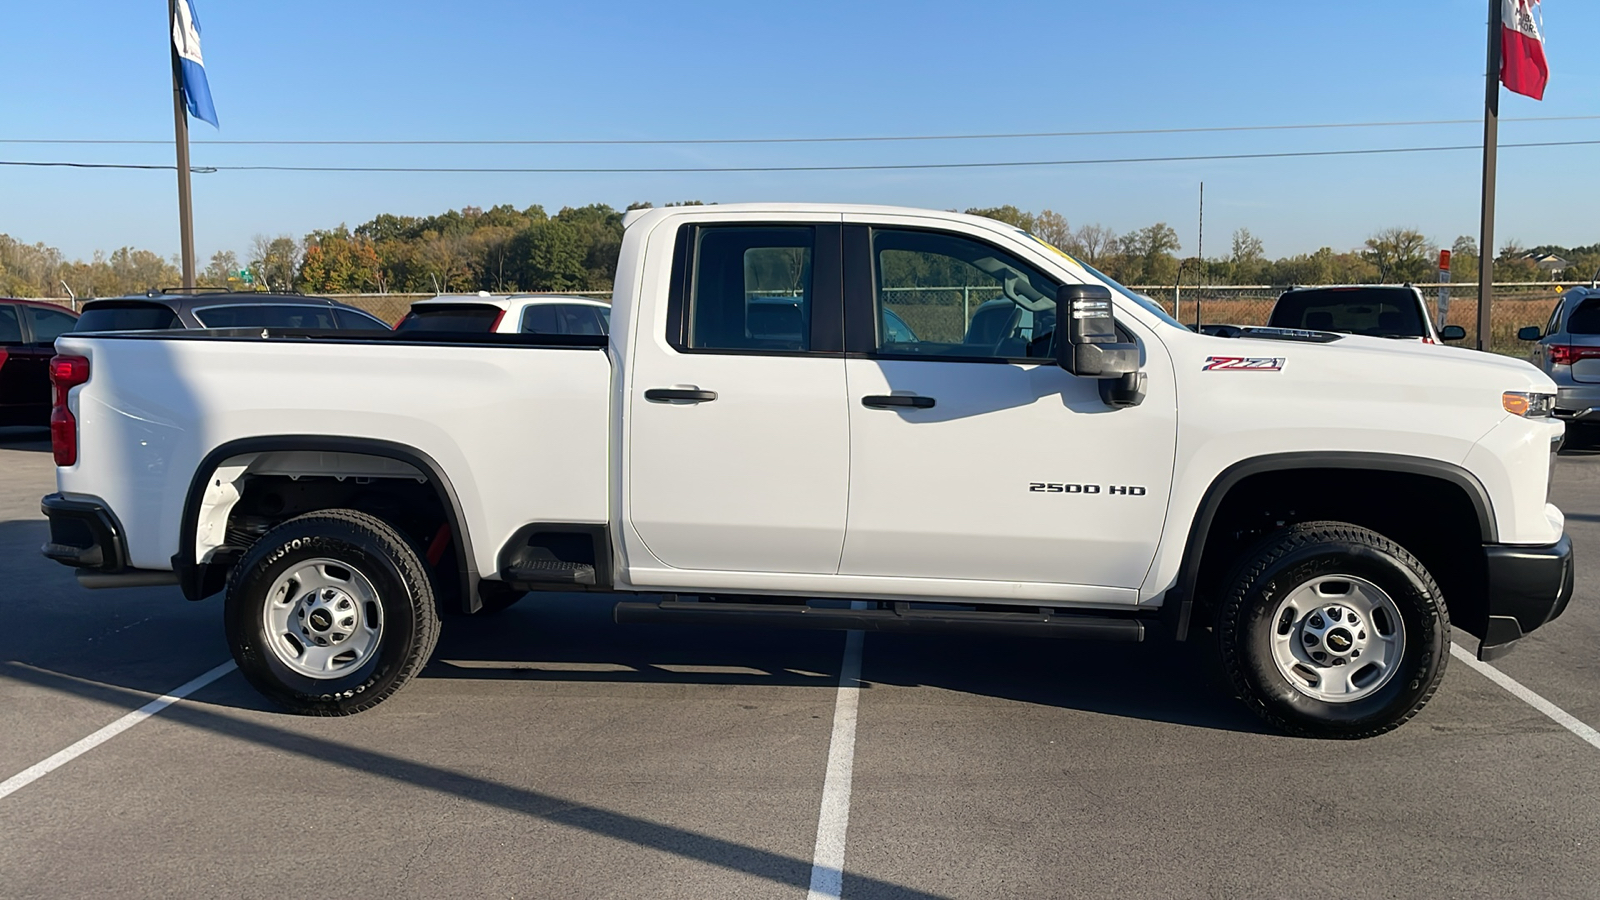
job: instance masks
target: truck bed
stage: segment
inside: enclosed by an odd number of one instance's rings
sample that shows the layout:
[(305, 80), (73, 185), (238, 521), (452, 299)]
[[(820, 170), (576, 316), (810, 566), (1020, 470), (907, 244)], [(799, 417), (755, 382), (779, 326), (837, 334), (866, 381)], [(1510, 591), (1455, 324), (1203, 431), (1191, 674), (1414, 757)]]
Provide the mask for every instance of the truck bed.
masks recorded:
[(97, 496), (121, 516), (131, 567), (169, 570), (191, 478), (203, 458), (225, 444), (262, 435), (321, 436), (403, 442), (431, 458), (452, 479), (480, 571), (495, 571), (495, 552), (532, 510), (564, 522), (607, 522), (608, 426), (611, 367), (603, 338), (517, 335), (407, 334), (234, 329), (205, 331), (66, 335), (57, 352), (90, 358), (91, 380), (72, 392), (82, 443), (77, 464), (60, 470), (61, 493)]

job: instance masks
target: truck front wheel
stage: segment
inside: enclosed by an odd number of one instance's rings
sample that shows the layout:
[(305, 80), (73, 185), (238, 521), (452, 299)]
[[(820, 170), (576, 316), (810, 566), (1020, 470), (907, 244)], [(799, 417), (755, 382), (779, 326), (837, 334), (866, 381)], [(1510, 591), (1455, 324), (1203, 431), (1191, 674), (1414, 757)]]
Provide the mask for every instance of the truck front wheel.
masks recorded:
[(1448, 614), (1440, 590), (1424, 566), (1405, 549), (1373, 531), (1346, 523), (1312, 522), (1294, 525), (1257, 545), (1236, 566), (1219, 610), (1218, 635), (1223, 665), (1236, 691), (1254, 711), (1279, 729), (1305, 737), (1353, 739), (1373, 736), (1391, 730), (1414, 716), (1432, 696), (1444, 672), (1450, 641)]
[(437, 642), (439, 624), (430, 580), (414, 547), (389, 525), (369, 515), (351, 510), (325, 510), (290, 519), (263, 535), (232, 570), (225, 603), (225, 626), (232, 653), (244, 677), (272, 702), (297, 715), (345, 716), (371, 708), (397, 691), (423, 667)]

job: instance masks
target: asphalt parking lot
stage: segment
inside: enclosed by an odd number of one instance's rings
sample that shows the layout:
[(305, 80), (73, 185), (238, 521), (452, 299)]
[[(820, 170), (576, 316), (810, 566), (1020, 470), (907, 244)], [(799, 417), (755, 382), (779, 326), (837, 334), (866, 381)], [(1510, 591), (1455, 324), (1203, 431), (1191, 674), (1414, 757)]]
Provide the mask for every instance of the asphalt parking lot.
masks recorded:
[[(853, 755), (833, 747), (845, 635), (613, 625), (603, 599), (553, 596), (525, 601), (498, 618), (452, 619), (425, 675), (380, 708), (349, 719), (310, 720), (272, 712), (234, 671), (0, 799), (0, 897), (804, 897), (812, 880), (820, 814), (843, 844), (843, 895), (852, 898), (1003, 897), (1595, 897), (1600, 894), (1600, 750), (1456, 658), (1432, 704), (1398, 732), (1360, 743), (1311, 742), (1268, 733), (1222, 690), (1194, 650), (1017, 639), (868, 635), (862, 645)], [(20, 773), (227, 660), (218, 598), (190, 604), (173, 587), (90, 593), (36, 551), (47, 535), (37, 499), (53, 488), (50, 454), (40, 432), (0, 431), (0, 781)], [(1592, 728), (1600, 721), (1600, 454), (1563, 456), (1554, 491), (1579, 552), (1578, 595), (1565, 615), (1494, 666)]]

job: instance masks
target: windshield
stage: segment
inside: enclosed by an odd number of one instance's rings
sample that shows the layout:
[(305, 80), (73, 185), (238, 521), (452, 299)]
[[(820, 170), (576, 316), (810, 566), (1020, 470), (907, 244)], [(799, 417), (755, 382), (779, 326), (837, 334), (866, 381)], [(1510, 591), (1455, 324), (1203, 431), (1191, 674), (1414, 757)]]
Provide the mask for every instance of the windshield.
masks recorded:
[(1113, 290), (1173, 327), (1186, 328), (1174, 318), (1159, 304), (1148, 298), (1132, 292), (1113, 279), (1086, 263), (1066, 253), (1038, 236), (1024, 230), (1019, 231), (1056, 254), (1081, 268)]
[(1414, 292), (1403, 288), (1327, 288), (1289, 291), (1282, 295), (1274, 307), (1268, 323), (1272, 327), (1334, 332), (1394, 338), (1425, 338), (1430, 337)]

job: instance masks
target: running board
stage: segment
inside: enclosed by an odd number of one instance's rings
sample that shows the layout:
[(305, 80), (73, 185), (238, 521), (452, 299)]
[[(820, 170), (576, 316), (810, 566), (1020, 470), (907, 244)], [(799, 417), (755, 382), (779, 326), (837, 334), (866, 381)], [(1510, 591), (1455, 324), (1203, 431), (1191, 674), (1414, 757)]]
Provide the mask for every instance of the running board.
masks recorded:
[(569, 585), (594, 585), (596, 581), (594, 565), (543, 559), (522, 559), (513, 561), (501, 574), (503, 580), (516, 586)]
[(614, 620), (619, 623), (667, 623), (774, 627), (825, 630), (856, 630), (881, 632), (972, 633), (1137, 642), (1145, 640), (1145, 622), (1139, 619), (1123, 616), (1071, 613), (1037, 608), (1015, 612), (912, 608), (907, 604), (896, 604), (894, 609), (866, 609), (830, 608), (793, 604), (664, 601), (621, 601), (614, 606)]

